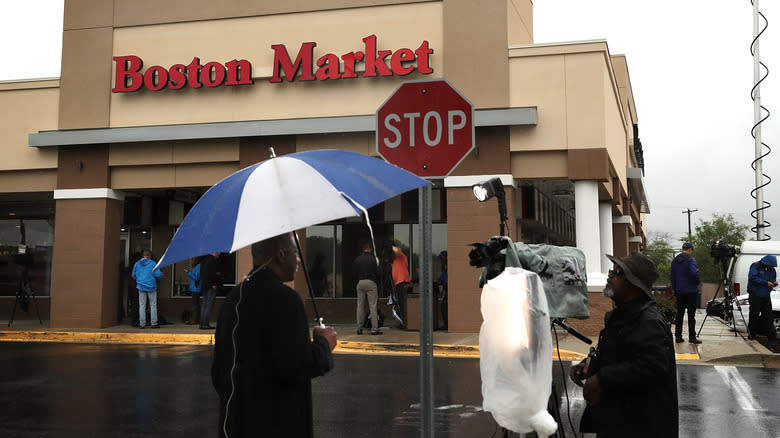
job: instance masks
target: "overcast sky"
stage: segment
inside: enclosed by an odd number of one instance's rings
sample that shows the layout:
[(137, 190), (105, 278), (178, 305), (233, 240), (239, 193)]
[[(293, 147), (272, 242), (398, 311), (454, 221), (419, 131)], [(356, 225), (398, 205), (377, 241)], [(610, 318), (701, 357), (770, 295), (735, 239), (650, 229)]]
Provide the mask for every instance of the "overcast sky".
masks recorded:
[[(680, 239), (687, 233), (687, 209), (698, 209), (692, 216), (692, 227), (700, 220), (710, 220), (714, 213), (732, 213), (741, 224), (754, 225), (750, 212), (756, 204), (749, 194), (756, 180), (750, 164), (754, 156), (754, 144), (749, 132), (753, 122), (753, 105), (749, 95), (753, 80), (753, 64), (750, 48), (753, 32), (751, 0), (534, 0), (534, 33), (535, 43), (606, 39), (611, 53), (626, 55), (639, 121), (639, 133), (645, 156), (645, 184), (651, 211), (647, 218), (648, 231), (667, 232)], [(0, 80), (59, 76), (62, 29), (62, 0), (4, 1), (0, 24)], [(778, 0), (762, 0), (759, 5), (770, 24), (760, 43), (761, 60), (772, 70), (761, 88), (762, 105), (777, 113), (763, 124), (762, 137), (769, 146), (778, 149), (763, 160), (764, 172), (776, 180), (764, 189), (764, 197), (773, 204), (764, 215), (773, 225), (766, 232), (780, 241), (780, 126), (780, 6)]]
[[(534, 0), (534, 31), (536, 43), (590, 39), (606, 39), (611, 53), (626, 55), (639, 121), (639, 136), (642, 142), (645, 160), (645, 185), (652, 213), (647, 217), (648, 231), (671, 232), (674, 237), (680, 238), (687, 234), (687, 208), (699, 210), (692, 214), (692, 228), (701, 220), (711, 220), (713, 213), (732, 213), (739, 222), (749, 225), (755, 224), (749, 213), (756, 206), (749, 193), (755, 182), (754, 171), (749, 167), (756, 151), (750, 131), (753, 121), (753, 104), (749, 97), (753, 79), (753, 63), (750, 48), (753, 32), (753, 10), (750, 0), (593, 0)], [(765, 218), (773, 224), (766, 232), (780, 241), (780, 173), (777, 169), (780, 158), (779, 126), (780, 118), (780, 8), (777, 0), (762, 0), (759, 4), (770, 25), (760, 40), (761, 61), (770, 68), (770, 75), (761, 87), (762, 104), (776, 114), (762, 124), (762, 139), (775, 150), (763, 162), (764, 172), (776, 180), (764, 189), (764, 197), (774, 205), (765, 212)]]

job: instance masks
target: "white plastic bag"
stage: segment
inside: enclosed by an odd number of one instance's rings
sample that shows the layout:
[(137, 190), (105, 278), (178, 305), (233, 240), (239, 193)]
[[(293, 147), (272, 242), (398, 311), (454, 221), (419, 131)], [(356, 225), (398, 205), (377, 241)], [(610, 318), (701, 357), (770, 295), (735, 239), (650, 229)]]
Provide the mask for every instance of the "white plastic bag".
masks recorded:
[(480, 368), (482, 380), (483, 409), (491, 413), (498, 424), (507, 429), (521, 434), (534, 431), (541, 437), (548, 437), (556, 431), (558, 425), (546, 409), (551, 392), (552, 378), (552, 344), (548, 306), (541, 279), (535, 273), (519, 268), (510, 267), (484, 285), (481, 297), (481, 309), (483, 320), (479, 336), (480, 356)]

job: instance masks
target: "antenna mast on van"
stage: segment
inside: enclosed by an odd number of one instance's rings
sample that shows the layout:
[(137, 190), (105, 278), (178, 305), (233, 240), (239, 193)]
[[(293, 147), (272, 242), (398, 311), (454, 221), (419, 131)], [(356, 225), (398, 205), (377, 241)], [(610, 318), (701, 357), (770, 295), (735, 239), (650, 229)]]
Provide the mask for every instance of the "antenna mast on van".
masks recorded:
[[(750, 229), (756, 233), (756, 240), (770, 240), (771, 236), (764, 234), (764, 229), (772, 225), (764, 219), (764, 210), (772, 205), (764, 199), (763, 188), (771, 182), (771, 178), (762, 172), (762, 159), (771, 152), (771, 148), (761, 141), (761, 125), (769, 116), (769, 111), (761, 105), (760, 92), (760, 85), (768, 75), (768, 67), (760, 61), (759, 50), (759, 38), (768, 27), (768, 21), (759, 9), (759, 0), (751, 0), (753, 7), (753, 39), (751, 45), (751, 52), (753, 56), (754, 72), (754, 82), (751, 92), (751, 97), (754, 103), (754, 124), (750, 133), (754, 137), (755, 158), (751, 164), (755, 172), (755, 186), (751, 191), (751, 195), (756, 201), (756, 208), (751, 212), (751, 216), (756, 219), (756, 225)], [(760, 23), (759, 16), (764, 22)]]

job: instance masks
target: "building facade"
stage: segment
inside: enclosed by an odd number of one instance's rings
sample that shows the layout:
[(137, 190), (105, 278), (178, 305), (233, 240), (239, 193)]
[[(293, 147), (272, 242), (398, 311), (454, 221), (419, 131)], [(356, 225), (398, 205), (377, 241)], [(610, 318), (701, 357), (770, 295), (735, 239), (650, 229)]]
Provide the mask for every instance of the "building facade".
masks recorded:
[[(509, 235), (516, 241), (577, 246), (585, 252), (596, 304), (609, 264), (603, 254), (626, 255), (645, 246), (643, 215), (649, 212), (643, 186), (644, 164), (626, 57), (610, 54), (605, 40), (534, 45), (531, 0), (341, 0), (268, 2), (190, 0), (140, 1), (65, 0), (61, 78), (0, 83), (0, 105), (8, 116), (0, 120), (0, 147), (5, 158), (0, 165), (0, 292), (1, 312), (11, 312), (21, 275), (30, 277), (40, 311), (53, 327), (106, 327), (126, 319), (132, 312), (134, 291), (127, 275), (140, 251), (148, 247), (159, 259), (191, 205), (213, 184), (237, 170), (268, 158), (272, 146), (278, 155), (313, 149), (343, 149), (376, 156), (375, 112), (403, 81), (444, 78), (475, 105), (475, 148), (448, 177), (433, 181), (433, 251), (449, 253), (449, 331), (476, 332), (480, 326), (478, 271), (469, 265), (469, 245), (499, 234), (496, 204), (475, 201), (470, 185), (498, 175), (507, 193)], [(331, 318), (353, 315), (355, 303), (349, 267), (368, 231), (361, 218), (312, 226), (300, 231), (321, 314)], [(378, 243), (398, 243), (408, 254), (414, 281), (420, 246), (417, 225), (417, 194), (413, 191), (369, 210)], [(164, 268), (159, 297), (160, 312), (171, 320), (190, 307), (185, 271), (195, 260)], [(219, 258), (224, 284), (234, 284), (252, 268), (247, 249)], [(306, 291), (302, 271), (295, 280), (297, 290)]]

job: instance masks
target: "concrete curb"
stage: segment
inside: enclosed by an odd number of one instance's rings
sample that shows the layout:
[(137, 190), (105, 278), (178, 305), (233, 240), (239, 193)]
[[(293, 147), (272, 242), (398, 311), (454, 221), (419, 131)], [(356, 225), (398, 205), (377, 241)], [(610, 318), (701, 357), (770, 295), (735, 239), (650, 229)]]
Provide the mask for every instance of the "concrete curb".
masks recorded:
[[(79, 343), (138, 344), (179, 345), (214, 345), (214, 334), (204, 334), (138, 333), (77, 331), (30, 331), (0, 331), (0, 342), (46, 342)], [(416, 356), (420, 354), (419, 344), (407, 343), (381, 343), (346, 341), (339, 341), (333, 353), (342, 354), (397, 355)], [(461, 345), (434, 344), (434, 356), (445, 357), (479, 358), (479, 346)], [(565, 361), (582, 360), (586, 355), (579, 353), (562, 349), (553, 351), (553, 359), (557, 360), (560, 352), (560, 359)]]
[(100, 343), (123, 344), (158, 344), (181, 345), (214, 345), (214, 334), (181, 334), (159, 333), (133, 333), (111, 332), (67, 331), (0, 331), (0, 341), (19, 342), (53, 342), (76, 343)]
[(717, 358), (705, 361), (704, 363), (711, 365), (722, 365), (745, 366), (759, 366), (769, 368), (780, 368), (780, 358), (778, 355), (768, 354), (743, 354)]

